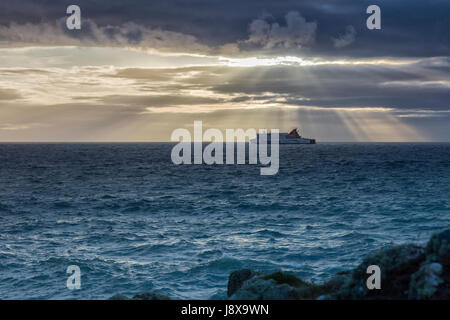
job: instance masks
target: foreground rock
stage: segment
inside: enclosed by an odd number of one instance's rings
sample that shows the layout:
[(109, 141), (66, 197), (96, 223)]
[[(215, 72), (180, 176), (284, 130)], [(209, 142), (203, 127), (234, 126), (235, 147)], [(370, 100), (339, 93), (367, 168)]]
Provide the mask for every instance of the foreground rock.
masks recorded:
[(235, 271), (230, 274), (228, 283), (227, 292), (228, 297), (232, 296), (239, 288), (241, 288), (244, 283), (256, 275), (258, 275), (258, 273), (252, 271), (252, 270), (247, 269), (243, 269), (241, 270)]
[(412, 277), (410, 286), (409, 299), (450, 299), (450, 230), (447, 230), (441, 233), (433, 235), (427, 245), (426, 250), (426, 261), (422, 264), (420, 268)]
[(310, 299), (314, 299), (327, 292), (326, 286), (318, 286), (314, 284), (306, 282), (292, 274), (280, 271), (276, 272), (268, 275), (255, 275), (243, 283), (241, 287), (236, 290), (229, 298), (231, 300), (287, 300)]
[[(424, 248), (414, 245), (401, 245), (388, 248), (381, 249), (367, 256), (360, 265), (352, 271), (351, 276), (346, 283), (334, 293), (330, 294), (330, 298), (341, 299), (408, 299), (409, 286), (412, 274), (418, 270), (421, 264), (425, 259)], [(369, 265), (378, 265), (381, 270), (381, 290), (368, 290), (366, 283), (369, 276), (366, 272)]]
[[(383, 248), (367, 256), (360, 265), (351, 271), (338, 273), (331, 280), (319, 285), (307, 282), (289, 273), (280, 271), (267, 275), (261, 275), (249, 270), (233, 272), (230, 277), (228, 295), (228, 299), (259, 300), (317, 299), (358, 300), (385, 299), (397, 300), (416, 299), (450, 299), (450, 229), (441, 233), (433, 235), (425, 248), (410, 244), (394, 246)], [(369, 265), (378, 265), (381, 270), (381, 290), (368, 290), (366, 283), (369, 276), (366, 272)], [(234, 277), (242, 271), (240, 279), (244, 281), (236, 281)], [(233, 289), (230, 291), (230, 282)]]

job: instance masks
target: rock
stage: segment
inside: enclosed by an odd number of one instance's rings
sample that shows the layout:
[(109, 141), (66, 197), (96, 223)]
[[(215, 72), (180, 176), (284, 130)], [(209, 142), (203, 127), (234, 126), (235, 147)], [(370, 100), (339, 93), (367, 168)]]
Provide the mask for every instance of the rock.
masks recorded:
[(170, 300), (170, 298), (169, 297), (158, 293), (150, 292), (145, 292), (147, 293), (137, 294), (131, 299), (136, 300)]
[(292, 274), (286, 272), (278, 271), (272, 274), (266, 275), (255, 276), (245, 282), (229, 299), (232, 300), (277, 300), (310, 299), (315, 299), (326, 292), (322, 286), (318, 286), (311, 283), (306, 282)]
[(352, 279), (352, 272), (350, 271), (344, 271), (338, 273), (333, 277), (329, 280), (324, 283), (323, 285), (324, 291), (326, 291), (330, 293), (328, 294), (319, 296), (316, 300), (329, 300), (336, 299), (335, 294), (345, 286), (349, 284)]
[(438, 287), (436, 292), (432, 297), (432, 299), (435, 299), (450, 300), (450, 252), (447, 252), (446, 254), (441, 257), (440, 258), (439, 262), (442, 266), (442, 273), (439, 275), (442, 280), (441, 284)]
[(324, 283), (324, 287), (328, 288), (330, 292), (334, 292), (339, 290), (340, 289), (350, 281), (352, 277), (352, 272), (350, 271), (345, 271), (337, 273), (334, 277), (331, 278), (331, 279)]
[[(291, 299), (317, 299), (321, 300), (336, 299), (356, 299), (360, 300), (369, 299), (445, 299), (450, 300), (450, 229), (433, 235), (425, 248), (411, 244), (407, 244), (383, 248), (367, 256), (360, 265), (351, 271), (339, 273), (321, 286), (306, 282), (292, 274), (280, 271), (267, 275), (254, 275), (250, 270), (242, 271), (230, 278), (229, 287), (229, 299), (253, 299), (257, 300), (276, 299), (286, 300)], [(371, 265), (376, 265), (380, 267), (381, 273), (381, 290), (369, 290), (365, 284), (368, 278), (367, 269)], [(232, 277), (234, 282), (230, 284)]]
[(231, 273), (229, 277), (228, 284), (227, 296), (229, 297), (235, 293), (244, 283), (246, 281), (258, 274), (249, 269), (241, 269), (243, 270), (238, 270)]
[(231, 300), (263, 300), (265, 292), (271, 287), (277, 283), (273, 280), (268, 281), (258, 278), (254, 278), (249, 280), (232, 295), (228, 298)]
[(429, 265), (429, 268), (432, 273), (440, 275), (441, 274), (443, 269), (442, 265), (441, 265), (438, 263), (433, 263)]
[(129, 298), (123, 295), (118, 293), (119, 294), (116, 294), (113, 296), (108, 299), (110, 300), (129, 300)]
[[(333, 295), (337, 299), (407, 299), (411, 276), (419, 269), (421, 264), (425, 259), (424, 248), (410, 244), (405, 245), (401, 245), (388, 248), (383, 248), (367, 256), (363, 261), (352, 273), (352, 278)], [(369, 276), (366, 272), (369, 265), (378, 265), (381, 270), (381, 290), (371, 290), (367, 289), (366, 282)]]
[[(170, 298), (169, 297), (158, 293), (150, 292), (146, 292), (141, 294), (137, 294), (133, 296), (132, 300), (170, 300)], [(124, 295), (118, 293), (108, 299), (111, 300), (130, 300), (130, 298), (129, 298)]]
[(427, 257), (428, 261), (437, 261), (443, 256), (450, 252), (450, 229), (433, 235), (430, 239), (427, 245), (426, 250)]
[(421, 267), (419, 271), (415, 273), (411, 281), (409, 299), (450, 299), (450, 230), (446, 230), (444, 231), (433, 235), (430, 239), (426, 247), (426, 261)]
[(426, 264), (422, 265), (420, 269), (412, 276), (409, 291), (409, 299), (430, 299), (438, 290), (439, 285), (443, 283), (444, 280), (440, 277), (442, 273), (443, 269), (442, 265), (438, 263), (434, 262), (435, 263)]

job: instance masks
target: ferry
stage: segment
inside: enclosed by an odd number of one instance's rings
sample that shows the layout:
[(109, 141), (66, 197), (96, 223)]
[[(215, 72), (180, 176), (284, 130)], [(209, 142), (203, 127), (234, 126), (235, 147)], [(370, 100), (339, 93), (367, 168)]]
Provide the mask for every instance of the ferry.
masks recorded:
[[(300, 135), (297, 128), (296, 128), (287, 133), (279, 133), (279, 144), (316, 144), (316, 140), (315, 139), (305, 138)], [(259, 133), (255, 139), (251, 139), (250, 142), (254, 144), (259, 142)], [(267, 132), (267, 143), (271, 143), (271, 134)]]

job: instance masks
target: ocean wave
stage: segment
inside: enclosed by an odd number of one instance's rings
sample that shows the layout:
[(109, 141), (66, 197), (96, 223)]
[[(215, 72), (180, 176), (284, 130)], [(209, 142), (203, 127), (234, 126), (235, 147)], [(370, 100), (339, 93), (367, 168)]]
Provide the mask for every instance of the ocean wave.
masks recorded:
[[(260, 176), (258, 167), (238, 166), (173, 166), (170, 160), (170, 145), (51, 145), (13, 146), (17, 157), (3, 157), (0, 202), (0, 298), (34, 298), (93, 299), (106, 298), (118, 292), (133, 294), (147, 290), (160, 290), (173, 297), (205, 299), (222, 295), (230, 271), (245, 268), (270, 272), (279, 269), (292, 271), (307, 279), (321, 279), (357, 264), (360, 258), (383, 243), (421, 241), (450, 223), (450, 203), (447, 195), (450, 188), (450, 145), (409, 145), (373, 144), (333, 145), (319, 144), (305, 153), (306, 148), (280, 148), (280, 174), (270, 178)], [(83, 275), (83, 291), (71, 292), (65, 288), (67, 265), (79, 264)]]

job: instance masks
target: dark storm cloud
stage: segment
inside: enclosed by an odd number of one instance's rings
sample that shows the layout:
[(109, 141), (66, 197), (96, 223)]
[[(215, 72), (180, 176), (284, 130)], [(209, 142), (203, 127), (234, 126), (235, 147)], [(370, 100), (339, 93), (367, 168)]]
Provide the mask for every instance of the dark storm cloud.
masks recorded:
[[(114, 39), (118, 32), (132, 44), (138, 44), (144, 40), (142, 29), (136, 27), (128, 32), (119, 27), (129, 22), (151, 30), (157, 29), (190, 35), (206, 46), (215, 47), (231, 43), (242, 44), (252, 38), (251, 25), (258, 27), (257, 21), (265, 21), (270, 26), (278, 25), (276, 32), (268, 33), (277, 42), (283, 38), (287, 44), (299, 39), (301, 44), (307, 40), (300, 52), (298, 46), (284, 46), (281, 51), (292, 54), (315, 54), (335, 56), (370, 57), (377, 56), (450, 56), (450, 20), (448, 16), (450, 9), (450, 0), (433, 0), (359, 1), (351, 0), (329, 1), (317, 1), (287, 0), (283, 1), (263, 0), (174, 0), (170, 1), (156, 0), (149, 1), (141, 0), (79, 0), (75, 1), (33, 0), (3, 0), (0, 4), (0, 25), (7, 26), (13, 22), (18, 24), (31, 23), (52, 23), (65, 16), (65, 10), (68, 5), (76, 3), (81, 6), (83, 17), (90, 20), (101, 28), (105, 35)], [(378, 4), (382, 10), (382, 30), (367, 30), (366, 25), (366, 7), (372, 4)], [(297, 12), (306, 22), (297, 24), (301, 30), (289, 31), (289, 20), (285, 16), (290, 13), (294, 16)], [(260, 43), (261, 47), (267, 49), (268, 41)], [(43, 42), (47, 38), (43, 34)], [(277, 48), (271, 47), (272, 52)]]

